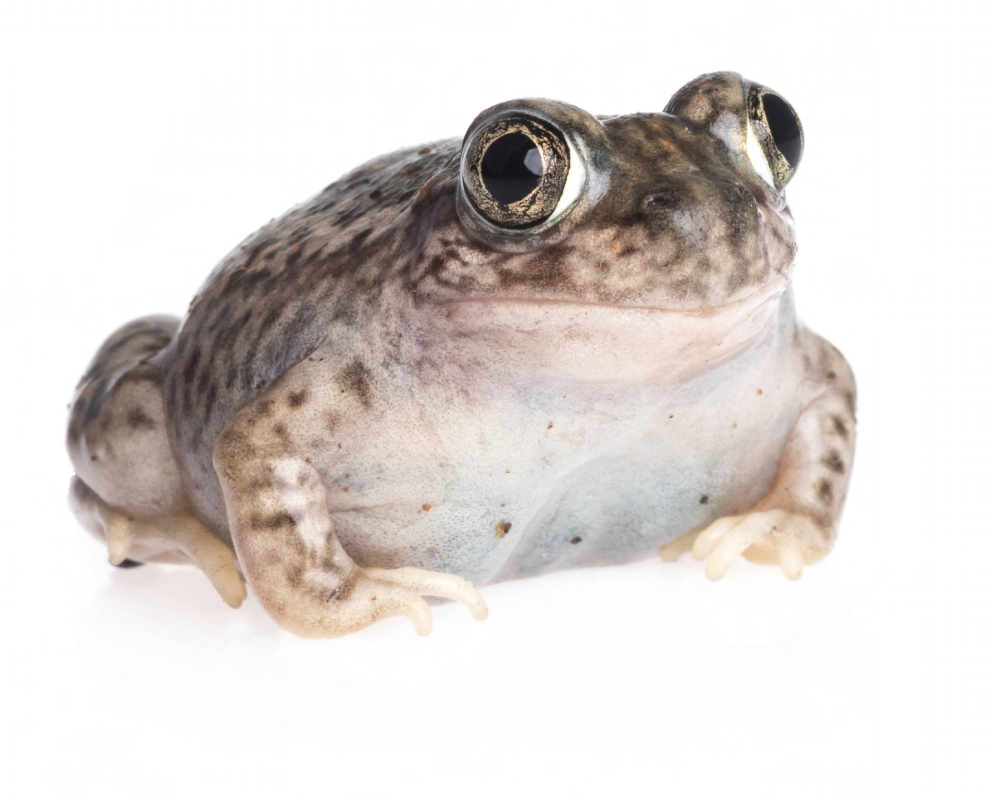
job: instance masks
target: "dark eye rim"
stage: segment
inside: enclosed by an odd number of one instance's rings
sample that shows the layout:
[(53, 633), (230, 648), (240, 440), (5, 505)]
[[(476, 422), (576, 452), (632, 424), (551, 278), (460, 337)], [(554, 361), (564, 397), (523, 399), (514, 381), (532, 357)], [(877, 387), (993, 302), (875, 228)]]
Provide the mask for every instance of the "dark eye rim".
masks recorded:
[[(537, 226), (549, 219), (559, 203), (566, 185), (570, 164), (570, 148), (562, 131), (550, 122), (522, 113), (488, 121), (475, 131), (463, 155), (462, 178), (468, 199), (476, 212), (493, 225), (509, 230), (521, 230)], [(533, 142), (540, 155), (542, 172), (538, 185), (524, 197), (512, 203), (502, 204), (488, 189), (482, 173), (484, 157), (491, 146), (508, 134), (522, 134)]]
[(800, 164), (804, 147), (804, 138), (802, 126), (794, 107), (781, 95), (766, 87), (748, 81), (747, 106), (749, 122), (753, 132), (759, 142), (770, 167), (776, 191), (781, 192), (791, 179)]

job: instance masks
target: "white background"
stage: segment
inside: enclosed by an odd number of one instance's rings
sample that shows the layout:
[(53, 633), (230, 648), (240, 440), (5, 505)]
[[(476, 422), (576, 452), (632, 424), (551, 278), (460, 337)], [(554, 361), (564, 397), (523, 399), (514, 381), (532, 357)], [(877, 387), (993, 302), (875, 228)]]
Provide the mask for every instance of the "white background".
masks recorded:
[[(338, 3), (139, 3), (5, 2), (0, 27), (3, 68), (2, 131), (2, 475), (3, 509), (0, 793), (7, 797), (371, 797), (986, 798), (1000, 794), (1000, 568), (998, 392), (998, 15), (996, 3), (623, 2)], [(128, 319), (154, 312), (180, 313), (213, 264), (248, 233), (368, 157), (405, 145), (461, 134), (481, 108), (518, 96), (549, 96), (601, 113), (660, 110), (674, 91), (701, 72), (733, 68), (791, 99), (807, 129), (804, 162), (789, 190), (801, 240), (796, 285), (800, 316), (844, 351), (856, 371), (860, 394), (858, 459), (837, 548), (797, 583), (741, 561), (721, 583), (709, 584), (693, 560), (571, 572), (485, 588), (491, 618), (476, 624), (459, 605), (435, 607), (435, 633), (418, 639), (405, 619), (390, 620), (338, 641), (308, 642), (279, 631), (251, 596), (239, 612), (229, 610), (194, 569), (158, 567), (116, 571), (66, 510), (65, 405), (84, 366), (107, 334)]]

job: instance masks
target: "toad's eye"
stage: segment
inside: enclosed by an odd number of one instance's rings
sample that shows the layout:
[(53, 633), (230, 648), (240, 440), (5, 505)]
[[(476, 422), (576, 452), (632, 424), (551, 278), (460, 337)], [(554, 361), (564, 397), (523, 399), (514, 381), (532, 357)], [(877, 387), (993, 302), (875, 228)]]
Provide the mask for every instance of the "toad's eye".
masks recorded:
[(768, 88), (747, 82), (747, 106), (749, 125), (747, 148), (749, 157), (755, 169), (766, 182), (780, 192), (791, 179), (801, 159), (804, 142), (802, 127), (796, 112), (786, 100)]
[(539, 225), (549, 219), (558, 216), (576, 200), (582, 189), (582, 168), (574, 162), (579, 159), (562, 133), (552, 123), (527, 116), (515, 116), (487, 122), (471, 134), (467, 141), (462, 160), (462, 178), (466, 193), (476, 211), (494, 225), (508, 229), (524, 229)]

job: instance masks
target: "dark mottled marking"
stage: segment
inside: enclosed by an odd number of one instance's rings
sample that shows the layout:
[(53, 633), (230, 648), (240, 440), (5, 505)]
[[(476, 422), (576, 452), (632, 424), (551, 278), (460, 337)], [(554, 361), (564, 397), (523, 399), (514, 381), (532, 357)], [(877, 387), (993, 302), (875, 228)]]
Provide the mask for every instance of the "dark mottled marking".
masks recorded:
[(841, 474), (845, 472), (845, 465), (839, 452), (835, 451), (831, 451), (822, 461), (823, 464), (836, 473)]
[(185, 385), (190, 385), (194, 380), (200, 354), (200, 350), (196, 349), (188, 358), (185, 362), (182, 372), (182, 375)]
[(294, 526), (296, 522), (295, 518), (288, 511), (279, 512), (267, 517), (262, 517), (256, 514), (251, 517), (250, 524), (253, 529), (264, 530), (273, 530), (288, 526)]
[(838, 416), (833, 416), (832, 419), (836, 433), (842, 438), (846, 438), (847, 434), (847, 429), (843, 419)]
[(820, 481), (818, 489), (818, 495), (823, 502), (828, 505), (832, 502), (833, 498), (832, 485), (828, 480), (824, 479)]
[(827, 380), (834, 381), (837, 377), (837, 373), (833, 371), (827, 371), (826, 376)]
[(345, 391), (350, 391), (366, 409), (371, 405), (371, 383), (370, 372), (360, 360), (355, 360), (339, 374), (338, 382)]
[(136, 407), (130, 409), (126, 417), (126, 423), (133, 429), (153, 429), (156, 427), (155, 422), (152, 418), (148, 416), (142, 408)]
[(699, 500), (699, 504), (705, 505), (709, 502), (709, 498), (708, 495), (702, 495)]
[(512, 524), (508, 522), (502, 520), (498, 522), (495, 528), (495, 534), (496, 538), (500, 539), (507, 535), (511, 528)]
[(358, 251), (362, 247), (366, 240), (372, 233), (373, 229), (368, 227), (359, 232), (352, 237), (347, 246), (348, 250), (353, 253)]
[(287, 397), (287, 402), (290, 408), (297, 408), (303, 405), (306, 401), (308, 393), (306, 389), (289, 393)]
[(574, 536), (570, 541), (571, 544), (577, 544), (581, 542), (582, 538), (578, 536)]
[(285, 571), (285, 577), (288, 584), (292, 586), (298, 586), (301, 584), (304, 572), (304, 567), (302, 564), (293, 562), (288, 565)]

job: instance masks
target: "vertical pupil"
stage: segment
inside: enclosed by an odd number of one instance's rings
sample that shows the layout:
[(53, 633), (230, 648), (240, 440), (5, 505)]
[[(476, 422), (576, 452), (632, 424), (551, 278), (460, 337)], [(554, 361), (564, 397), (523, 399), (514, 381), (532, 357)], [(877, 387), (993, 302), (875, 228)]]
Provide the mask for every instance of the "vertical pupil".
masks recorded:
[(543, 171), (540, 153), (533, 140), (521, 132), (511, 132), (500, 137), (490, 144), (483, 156), (481, 164), (481, 172), (483, 183), (491, 195), (502, 205), (509, 205), (522, 199), (532, 192), (540, 183)]

